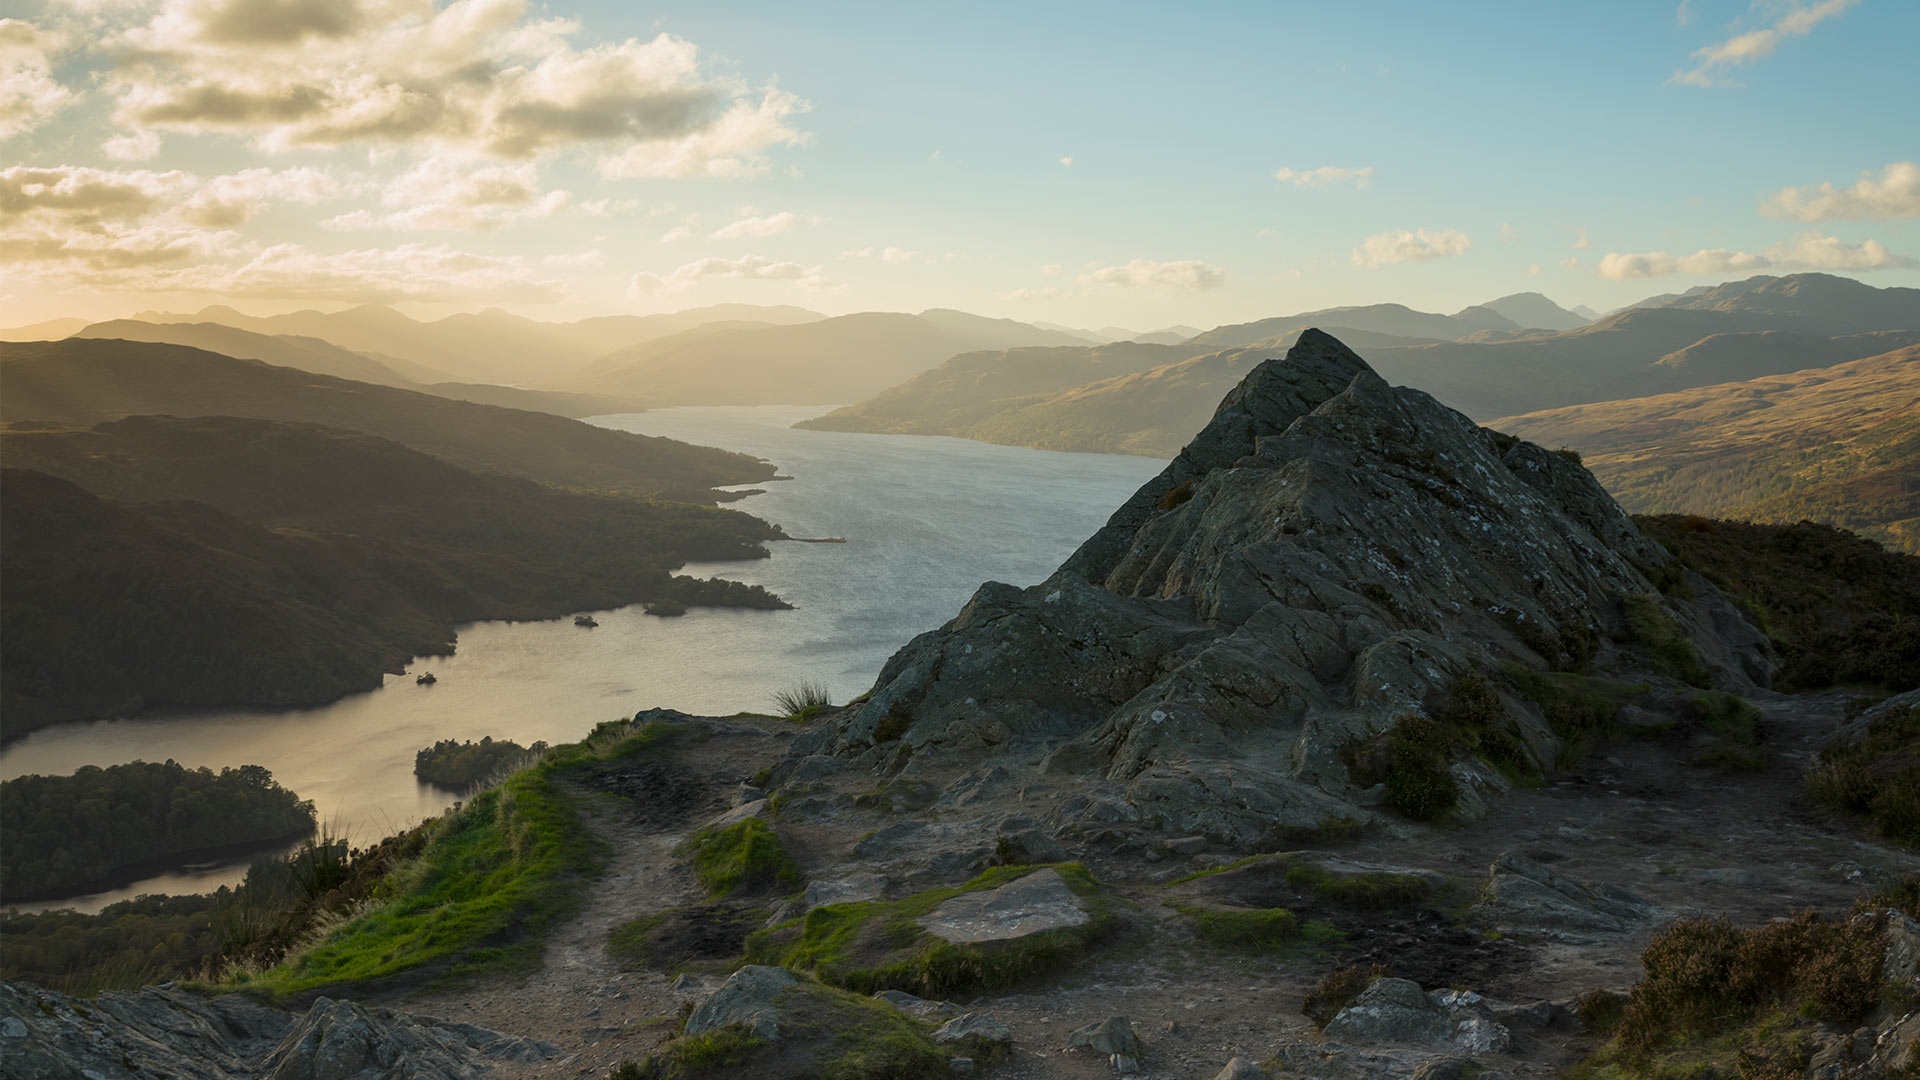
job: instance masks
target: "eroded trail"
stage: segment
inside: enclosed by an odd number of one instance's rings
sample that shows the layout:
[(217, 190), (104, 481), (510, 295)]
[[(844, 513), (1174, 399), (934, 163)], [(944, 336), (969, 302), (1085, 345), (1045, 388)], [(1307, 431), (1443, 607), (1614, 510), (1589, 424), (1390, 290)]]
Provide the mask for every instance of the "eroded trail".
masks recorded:
[(623, 1059), (639, 1059), (677, 1027), (681, 1001), (691, 999), (700, 987), (698, 980), (673, 990), (671, 977), (656, 971), (626, 971), (607, 949), (615, 930), (634, 918), (700, 900), (703, 892), (674, 851), (701, 822), (727, 809), (752, 762), (777, 756), (785, 740), (747, 725), (711, 725), (700, 739), (688, 740), (666, 760), (608, 767), (568, 783), (583, 824), (608, 846), (603, 875), (591, 886), (581, 911), (551, 932), (540, 970), (530, 976), (486, 980), (455, 989), (418, 994), (396, 1004), (408, 1010), (547, 1041), (567, 1052), (553, 1061), (493, 1075), (537, 1077), (601, 1075)]

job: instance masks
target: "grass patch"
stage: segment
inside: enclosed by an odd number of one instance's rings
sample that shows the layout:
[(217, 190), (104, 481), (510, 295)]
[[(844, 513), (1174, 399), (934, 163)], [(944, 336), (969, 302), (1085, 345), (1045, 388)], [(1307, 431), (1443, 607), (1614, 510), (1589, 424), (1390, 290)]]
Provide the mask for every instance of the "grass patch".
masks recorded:
[(232, 974), (222, 988), (282, 997), (340, 983), (365, 985), (407, 974), (435, 982), (532, 970), (541, 962), (544, 932), (577, 910), (604, 861), (604, 846), (579, 818), (575, 795), (564, 787), (563, 780), (608, 759), (665, 754), (679, 733), (674, 725), (651, 724), (636, 731), (627, 723), (602, 724), (587, 741), (555, 748), (545, 760), (512, 776), (426, 827), (426, 840), (418, 855), (394, 867), (374, 893), (372, 906), (266, 972)]
[(1819, 762), (1805, 779), (1809, 794), (1817, 802), (1832, 809), (1865, 817), (1876, 833), (1910, 847), (1920, 847), (1920, 706), (1888, 710), (1868, 721), (1864, 731), (1851, 740), (1836, 740), (1822, 751)]
[(1632, 640), (1648, 655), (1656, 670), (1692, 685), (1704, 688), (1709, 685), (1710, 675), (1698, 651), (1680, 626), (1665, 609), (1659, 595), (1654, 593), (1636, 593), (1623, 597), (1624, 611)]
[(805, 882), (797, 864), (786, 851), (773, 829), (761, 818), (751, 817), (724, 829), (706, 829), (693, 834), (682, 850), (690, 857), (694, 872), (711, 896), (722, 897), (738, 892), (793, 891)]
[(1193, 920), (1195, 932), (1201, 940), (1218, 947), (1263, 952), (1273, 951), (1301, 937), (1301, 927), (1295, 915), (1286, 908), (1227, 908), (1175, 902), (1172, 906), (1181, 914)]
[(970, 892), (999, 887), (1042, 868), (1033, 866), (995, 866), (961, 886), (924, 892), (897, 900), (824, 905), (808, 911), (803, 918), (752, 934), (745, 943), (748, 962), (810, 972), (825, 983), (867, 995), (888, 988), (936, 998), (1013, 984), (1053, 970), (1075, 959), (1112, 928), (1115, 918), (1099, 886), (1080, 863), (1061, 863), (1053, 866), (1074, 893), (1088, 901), (1090, 920), (1076, 927), (1045, 931), (1009, 941), (951, 944), (925, 931), (916, 922), (946, 900)]
[(1344, 875), (1332, 873), (1319, 865), (1302, 859), (1292, 861), (1286, 869), (1285, 880), (1296, 887), (1309, 891), (1326, 902), (1345, 907), (1369, 910), (1381, 910), (1421, 902), (1433, 894), (1432, 883), (1417, 875), (1375, 871)]
[(832, 709), (829, 689), (822, 683), (809, 680), (777, 692), (771, 698), (776, 715), (793, 722), (807, 722)]

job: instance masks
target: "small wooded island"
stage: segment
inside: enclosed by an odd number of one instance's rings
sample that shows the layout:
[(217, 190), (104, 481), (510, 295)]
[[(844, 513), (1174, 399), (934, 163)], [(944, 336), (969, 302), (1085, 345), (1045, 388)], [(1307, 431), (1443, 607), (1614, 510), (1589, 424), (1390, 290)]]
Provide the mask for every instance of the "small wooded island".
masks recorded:
[(443, 788), (464, 791), (498, 773), (526, 766), (529, 758), (537, 756), (547, 749), (546, 742), (536, 742), (530, 747), (524, 747), (510, 740), (494, 740), (489, 736), (477, 741), (442, 740), (417, 752), (413, 771), (419, 780)]
[(15, 901), (72, 895), (156, 868), (225, 852), (292, 842), (313, 832), (315, 807), (278, 784), (266, 768), (256, 765), (224, 768), (217, 773), (207, 768), (189, 769), (172, 760), (161, 763), (136, 762), (102, 768), (88, 765), (69, 776), (27, 775), (0, 784), (0, 881), (0, 900)]

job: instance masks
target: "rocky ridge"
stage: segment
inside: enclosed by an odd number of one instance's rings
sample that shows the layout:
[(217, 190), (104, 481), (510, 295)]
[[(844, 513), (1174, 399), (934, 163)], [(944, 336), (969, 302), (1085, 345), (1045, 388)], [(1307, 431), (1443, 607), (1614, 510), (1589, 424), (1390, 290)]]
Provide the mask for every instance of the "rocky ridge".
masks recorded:
[[(1256, 847), (1283, 830), (1312, 830), (1334, 821), (1385, 824), (1382, 785), (1357, 783), (1342, 749), (1387, 735), (1405, 717), (1422, 715), (1469, 671), (1581, 667), (1654, 679), (1649, 660), (1623, 644), (1622, 596), (1650, 596), (1702, 655), (1716, 686), (1743, 688), (1768, 674), (1763, 640), (1702, 580), (1687, 601), (1662, 596), (1648, 575), (1668, 572), (1669, 559), (1574, 461), (1486, 430), (1418, 390), (1390, 387), (1335, 338), (1308, 331), (1285, 357), (1255, 367), (1179, 457), (1140, 490), (1048, 580), (1027, 590), (989, 582), (950, 624), (917, 638), (888, 662), (867, 701), (797, 741), (773, 777), (793, 799), (844, 767), (891, 782), (947, 785), (940, 809), (953, 810), (990, 788), (1056, 791), (1044, 823), (1055, 836), (1120, 824)], [(1564, 744), (1537, 704), (1503, 691), (1527, 765), (1549, 768)], [(1454, 762), (1464, 816), (1473, 817), (1509, 782), (1483, 760)]]

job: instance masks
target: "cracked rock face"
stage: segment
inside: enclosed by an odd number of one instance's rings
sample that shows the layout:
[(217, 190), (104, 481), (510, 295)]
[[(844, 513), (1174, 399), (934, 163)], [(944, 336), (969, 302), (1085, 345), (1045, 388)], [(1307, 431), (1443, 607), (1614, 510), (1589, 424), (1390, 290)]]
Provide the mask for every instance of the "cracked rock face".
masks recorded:
[[(1348, 742), (1380, 735), (1474, 667), (1550, 667), (1568, 643), (1593, 643), (1596, 670), (1618, 671), (1628, 659), (1609, 642), (1624, 594), (1656, 592), (1643, 571), (1670, 561), (1580, 466), (1542, 448), (1495, 435), (1417, 390), (1390, 387), (1335, 338), (1311, 330), (1285, 355), (1255, 367), (1190, 445), (1043, 584), (1025, 589), (988, 582), (947, 626), (918, 637), (888, 661), (869, 700), (797, 742), (775, 781), (784, 784), (828, 755), (893, 782), (939, 781), (991, 761), (1009, 790), (1050, 776), (1074, 778), (1080, 795), (1057, 801), (1047, 823), (1056, 829), (1134, 822), (1240, 845), (1271, 838), (1275, 828), (1310, 828), (1331, 818), (1373, 819), (1377, 797), (1355, 786), (1339, 753)], [(1744, 685), (1753, 663), (1747, 644), (1720, 641), (1710, 585), (1693, 606), (1667, 605), (1726, 686)], [(1509, 700), (1530, 756), (1551, 763), (1560, 743), (1531, 704)], [(1454, 767), (1468, 813), (1505, 786), (1492, 768), (1470, 760)]]
[(162, 986), (102, 995), (90, 1002), (22, 985), (0, 983), (0, 1056), (7, 1076), (28, 1080), (129, 1080), (157, 1076), (213, 1080), (371, 1080), (401, 1076), (423, 1080), (468, 1080), (501, 1063), (532, 1064), (557, 1056), (558, 1049), (546, 1043), (456, 1023), (321, 998), (301, 1016), (232, 995), (208, 999)]

